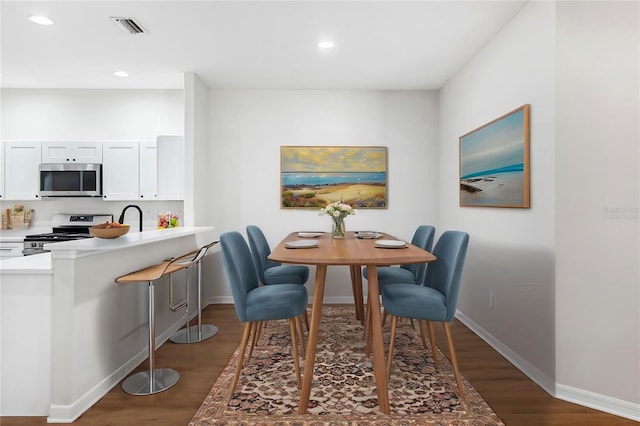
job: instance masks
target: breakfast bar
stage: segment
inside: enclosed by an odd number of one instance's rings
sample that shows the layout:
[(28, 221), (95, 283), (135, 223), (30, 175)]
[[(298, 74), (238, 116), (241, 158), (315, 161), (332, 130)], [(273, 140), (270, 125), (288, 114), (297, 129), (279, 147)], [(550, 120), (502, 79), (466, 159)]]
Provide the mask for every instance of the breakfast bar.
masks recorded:
[[(148, 301), (145, 286), (122, 286), (115, 283), (117, 277), (193, 250), (214, 240), (213, 227), (178, 228), (132, 233), (113, 239), (94, 238), (50, 244), (46, 247), (51, 253), (0, 261), (1, 325), (0, 415), (48, 416), (48, 422), (72, 422), (148, 357), (147, 306)], [(172, 312), (167, 305), (169, 286), (159, 282), (156, 297), (156, 345), (159, 346), (184, 324), (184, 312)]]

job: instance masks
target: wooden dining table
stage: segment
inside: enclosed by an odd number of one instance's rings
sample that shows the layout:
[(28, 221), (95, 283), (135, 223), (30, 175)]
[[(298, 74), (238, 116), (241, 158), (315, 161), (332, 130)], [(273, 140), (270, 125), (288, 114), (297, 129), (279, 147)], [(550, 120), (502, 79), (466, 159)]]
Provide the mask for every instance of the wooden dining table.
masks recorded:
[[(298, 413), (303, 414), (307, 412), (311, 389), (323, 303), (327, 267), (335, 265), (349, 266), (354, 293), (358, 282), (360, 286), (360, 301), (356, 300), (356, 308), (364, 313), (361, 288), (361, 266), (368, 267), (368, 289), (370, 308), (366, 310), (372, 315), (369, 321), (371, 328), (374, 371), (379, 408), (382, 413), (390, 414), (380, 305), (377, 275), (377, 266), (432, 262), (436, 260), (435, 256), (428, 252), (407, 242), (404, 248), (381, 248), (376, 246), (375, 241), (397, 239), (384, 233), (378, 239), (361, 239), (353, 232), (347, 232), (344, 239), (335, 239), (327, 232), (312, 238), (301, 238), (297, 232), (292, 232), (269, 254), (269, 259), (282, 263), (316, 265), (316, 270), (307, 353), (300, 399)], [(288, 248), (286, 243), (297, 242), (310, 239), (317, 240), (317, 246), (306, 248)]]

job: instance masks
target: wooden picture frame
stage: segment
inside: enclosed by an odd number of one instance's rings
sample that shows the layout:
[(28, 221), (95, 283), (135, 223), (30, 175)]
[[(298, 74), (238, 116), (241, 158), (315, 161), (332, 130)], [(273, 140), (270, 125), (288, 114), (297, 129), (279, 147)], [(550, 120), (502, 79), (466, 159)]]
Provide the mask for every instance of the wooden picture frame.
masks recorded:
[(333, 201), (341, 201), (359, 209), (376, 209), (387, 208), (387, 148), (379, 146), (281, 146), (281, 208), (322, 208)]
[(459, 149), (460, 207), (487, 207), (530, 208), (530, 105), (526, 104), (490, 122), (459, 137)]

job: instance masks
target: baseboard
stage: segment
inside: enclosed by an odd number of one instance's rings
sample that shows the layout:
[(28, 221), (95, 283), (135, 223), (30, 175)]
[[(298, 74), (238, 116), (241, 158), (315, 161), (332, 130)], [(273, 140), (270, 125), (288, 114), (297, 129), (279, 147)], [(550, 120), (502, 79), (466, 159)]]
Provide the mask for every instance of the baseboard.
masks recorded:
[(455, 317), (504, 357), (512, 364), (526, 375), (552, 396), (555, 396), (555, 383), (553, 379), (548, 376), (528, 361), (512, 350), (463, 313), (457, 310)]
[(512, 350), (460, 311), (456, 311), (456, 317), (477, 335), (548, 393), (553, 397), (573, 403), (640, 422), (640, 404), (633, 403), (584, 390), (556, 383), (525, 359)]
[(556, 398), (574, 403), (608, 413), (640, 422), (640, 404), (621, 400), (573, 387), (559, 384), (556, 384)]
[[(61, 405), (51, 404), (46, 423), (72, 423), (102, 398), (122, 380), (148, 357), (148, 349), (144, 348), (106, 377), (99, 383), (79, 398), (73, 404), (65, 405)], [(183, 316), (162, 333), (156, 337), (156, 348), (158, 348), (164, 343), (178, 330), (185, 325), (185, 321)], [(196, 317), (197, 313), (193, 313), (192, 317)]]

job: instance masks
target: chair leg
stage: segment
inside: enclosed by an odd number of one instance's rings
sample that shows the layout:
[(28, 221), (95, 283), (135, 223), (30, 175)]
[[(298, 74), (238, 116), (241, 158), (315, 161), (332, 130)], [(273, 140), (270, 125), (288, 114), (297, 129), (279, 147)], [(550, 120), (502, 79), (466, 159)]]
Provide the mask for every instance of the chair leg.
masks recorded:
[(309, 320), (306, 308), (305, 309), (302, 315), (303, 315), (304, 320), (307, 331), (310, 330), (309, 321)]
[(248, 322), (245, 325), (238, 358), (236, 366), (236, 370), (234, 376), (230, 389), (230, 397), (233, 397), (234, 391), (237, 385), (244, 360), (245, 353), (249, 339), (250, 334), (254, 324)]
[(437, 352), (437, 348), (435, 335), (434, 331), (433, 324), (431, 321), (427, 321), (427, 326), (432, 352), (433, 357), (436, 368), (439, 368), (439, 362)]
[(302, 321), (301, 316), (297, 316), (295, 319), (298, 330), (298, 338), (300, 345), (301, 353), (301, 357), (303, 360), (306, 359), (305, 348), (304, 335)]
[(294, 318), (289, 318), (290, 331), (291, 335), (292, 349), (294, 361), (294, 365), (296, 377), (296, 381), (298, 389), (301, 389), (301, 382), (302, 384), (300, 370), (299, 357), (297, 348), (296, 327), (296, 322)]
[(424, 349), (427, 349), (426, 339), (425, 334), (426, 334), (426, 330), (425, 329), (426, 325), (424, 320), (420, 320), (418, 321), (419, 325), (420, 334)]
[(390, 343), (389, 344), (389, 348), (387, 364), (387, 379), (389, 379), (390, 375), (394, 349), (396, 334), (397, 323), (398, 321), (398, 317), (392, 315)]
[(252, 356), (253, 350), (257, 343), (261, 333), (261, 331), (265, 323), (266, 322), (260, 321), (253, 323), (252, 331), (253, 335), (250, 346), (249, 347), (249, 353), (247, 357), (247, 362), (249, 362)]
[(445, 332), (447, 343), (449, 347), (451, 359), (451, 363), (453, 368), (456, 381), (458, 387), (459, 395), (462, 397), (464, 397), (462, 384), (458, 367), (457, 359), (453, 343), (450, 332), (449, 323), (443, 323), (443, 327)]

